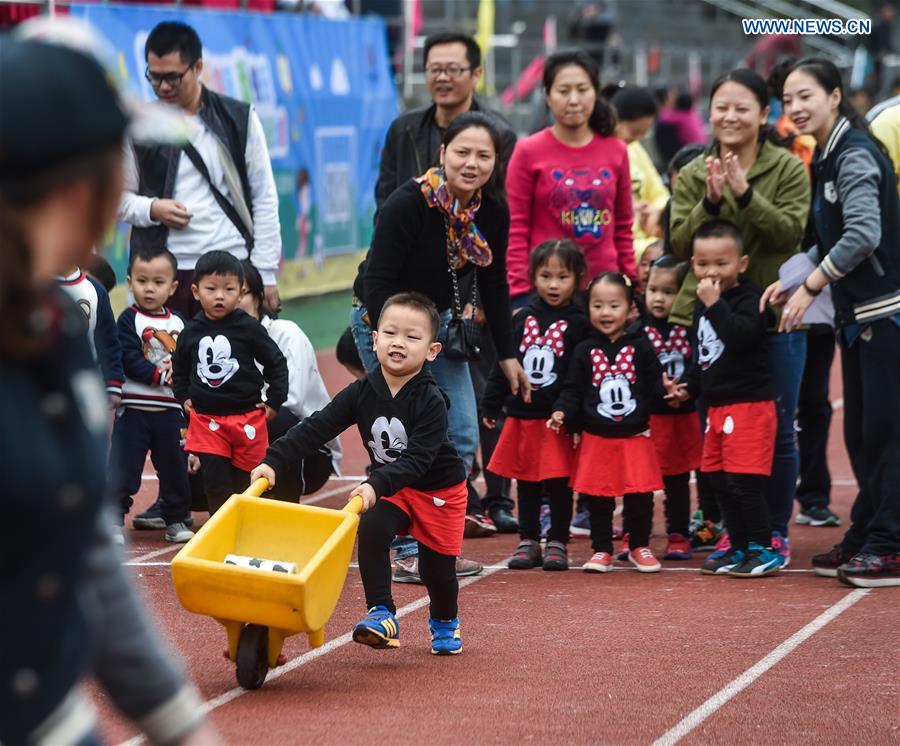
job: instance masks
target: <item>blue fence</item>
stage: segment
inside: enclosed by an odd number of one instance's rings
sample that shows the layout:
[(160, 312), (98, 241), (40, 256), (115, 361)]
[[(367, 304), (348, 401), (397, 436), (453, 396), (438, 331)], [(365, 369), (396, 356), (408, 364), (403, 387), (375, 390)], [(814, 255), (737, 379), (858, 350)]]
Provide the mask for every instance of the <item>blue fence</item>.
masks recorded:
[[(356, 19), (338, 22), (305, 15), (245, 13), (186, 9), (86, 4), (72, 6), (72, 14), (90, 20), (117, 49), (119, 74), (127, 87), (148, 100), (154, 95), (144, 76), (144, 43), (151, 29), (162, 20), (180, 20), (196, 28), (204, 45), (204, 83), (215, 90), (254, 104), (264, 125), (279, 194), (284, 256), (288, 260), (312, 256), (320, 260), (367, 246), (371, 236), (374, 201), (373, 191), (384, 133), (397, 112), (398, 101), (389, 66), (385, 24), (379, 19)], [(107, 252), (120, 277), (127, 252), (124, 229), (118, 232)]]

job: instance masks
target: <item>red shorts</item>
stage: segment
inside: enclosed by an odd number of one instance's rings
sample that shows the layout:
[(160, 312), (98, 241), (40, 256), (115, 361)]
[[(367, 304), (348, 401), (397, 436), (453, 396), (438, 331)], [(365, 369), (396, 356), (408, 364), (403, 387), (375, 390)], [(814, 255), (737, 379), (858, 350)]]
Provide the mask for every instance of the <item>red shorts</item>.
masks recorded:
[(382, 498), (398, 507), (406, 513), (410, 521), (410, 525), (406, 533), (434, 551), (455, 557), (461, 553), (468, 495), (466, 481), (456, 485), (425, 493), (410, 487), (402, 489), (394, 495)]
[(662, 476), (682, 475), (700, 467), (702, 449), (702, 441), (699, 417), (696, 411), (669, 415), (652, 414), (650, 420), (651, 438), (655, 446)]
[(565, 434), (557, 434), (547, 428), (545, 419), (520, 419), (508, 416), (487, 469), (500, 476), (534, 482), (555, 478), (571, 477), (574, 459), (574, 449), (572, 438)]
[(627, 494), (652, 492), (664, 488), (655, 449), (648, 432), (626, 438), (610, 438), (584, 433), (576, 455), (576, 465), (570, 484), (575, 491), (592, 496), (615, 497)]
[(707, 428), (704, 438), (701, 466), (701, 472), (723, 472), (771, 476), (776, 433), (777, 419), (774, 401), (766, 401), (741, 403), (709, 408)]
[(235, 467), (245, 471), (250, 471), (262, 462), (269, 444), (266, 420), (263, 410), (256, 409), (249, 412), (231, 415), (211, 415), (194, 412), (190, 417), (185, 448), (189, 453), (204, 453), (218, 455), (228, 458)]

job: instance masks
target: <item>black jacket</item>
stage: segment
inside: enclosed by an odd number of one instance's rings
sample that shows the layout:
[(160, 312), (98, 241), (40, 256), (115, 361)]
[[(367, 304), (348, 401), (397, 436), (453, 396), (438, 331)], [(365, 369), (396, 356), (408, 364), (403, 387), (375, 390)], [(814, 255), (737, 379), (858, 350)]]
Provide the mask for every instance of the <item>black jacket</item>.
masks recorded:
[[(853, 126), (845, 119), (840, 119), (836, 124), (824, 148), (817, 151), (812, 166), (813, 192), (811, 218), (818, 242), (817, 253), (822, 262), (820, 268), (832, 282), (835, 315), (839, 326), (868, 323), (900, 313), (900, 202), (893, 166), (868, 135)], [(878, 210), (880, 214), (880, 239), (874, 250), (870, 243), (853, 251), (841, 246), (852, 232), (858, 235), (862, 230), (851, 224), (845, 212), (839, 188), (841, 179), (840, 166), (841, 156), (851, 149), (860, 149), (869, 153), (879, 170), (878, 183), (872, 186), (873, 191), (877, 188)], [(856, 173), (851, 173), (851, 178), (859, 178)], [(867, 234), (865, 242), (870, 240), (871, 234)]]
[[(691, 343), (691, 330), (679, 324), (671, 324), (665, 319), (658, 319), (647, 313), (644, 317), (644, 330), (659, 360), (664, 372), (671, 378), (684, 382), (689, 381), (693, 368), (693, 347)], [(694, 398), (681, 403), (677, 409), (670, 406), (661, 398), (653, 402), (651, 409), (652, 414), (671, 415), (697, 411)]]
[(403, 386), (396, 396), (392, 395), (379, 366), (365, 377), (356, 381), (337, 394), (329, 405), (306, 418), (269, 446), (264, 461), (279, 474), (289, 465), (312, 454), (355, 423), (371, 459), (372, 469), (368, 481), (378, 497), (390, 496), (407, 487), (427, 492), (459, 484), (466, 479), (465, 466), (448, 437), (447, 412), (449, 402), (426, 368)]
[[(0, 356), (0, 443), (4, 520), (0, 556), (0, 741), (9, 744), (26, 743), (28, 734), (53, 711), (89, 667), (92, 651), (85, 599), (81, 594), (86, 558), (101, 508), (106, 470), (107, 399), (89, 347), (82, 310), (55, 288), (46, 304), (48, 326), (43, 333), (48, 345), (39, 353), (25, 359)], [(23, 672), (29, 672), (31, 686), (16, 685)]]
[(571, 432), (579, 427), (594, 435), (615, 438), (627, 438), (648, 430), (650, 410), (653, 402), (664, 394), (662, 383), (662, 368), (653, 349), (642, 328), (632, 326), (615, 343), (594, 329), (575, 349), (564, 386), (553, 410), (564, 411), (566, 428)]
[[(262, 399), (263, 382), (268, 385), (265, 402), (276, 411), (287, 399), (288, 373), (286, 360), (263, 326), (253, 317), (238, 309), (221, 320), (213, 321), (201, 311), (189, 321), (179, 336), (173, 360), (173, 388), (176, 398), (183, 403), (189, 398), (195, 410), (204, 414), (239, 414), (252, 411)], [(262, 374), (254, 362), (258, 360), (263, 366)]]
[[(409, 181), (391, 195), (379, 217), (366, 263), (365, 298), (372, 325), (376, 326), (383, 304), (391, 295), (403, 291), (421, 292), (432, 300), (440, 312), (450, 308), (452, 303), (452, 286), (447, 258), (445, 226), (441, 210), (428, 206), (416, 182)], [(485, 198), (474, 220), (492, 250), (491, 265), (476, 268), (468, 262), (458, 273), (461, 288), (473, 271), (477, 271), (478, 286), (488, 324), (500, 359), (514, 357), (511, 333), (509, 290), (506, 272), (506, 254), (509, 226), (509, 211), (505, 204)], [(468, 299), (463, 296), (461, 300), (463, 306)]]
[(522, 309), (513, 319), (513, 340), (517, 348), (517, 358), (522, 364), (532, 386), (532, 401), (528, 405), (517, 395), (511, 395), (508, 381), (497, 365), (492, 372), (482, 401), (482, 413), (487, 417), (496, 419), (502, 413), (521, 419), (547, 419), (552, 413), (554, 404), (565, 380), (575, 347), (584, 337), (589, 327), (587, 316), (580, 307), (572, 303), (563, 308), (553, 308), (536, 296), (530, 304)]
[(695, 305), (694, 322), (692, 329), (696, 364), (688, 380), (690, 393), (695, 396), (701, 392), (707, 406), (716, 406), (773, 399), (768, 365), (767, 330), (773, 323), (773, 313), (767, 308), (765, 313), (759, 313), (760, 288), (751, 282), (745, 280), (723, 294), (717, 302), (707, 308), (700, 301)]
[[(381, 154), (379, 176), (375, 187), (376, 215), (380, 212), (388, 197), (400, 186), (411, 179), (419, 176), (438, 163), (441, 132), (436, 123), (435, 117), (437, 106), (432, 104), (405, 112), (396, 118), (390, 125)], [(502, 140), (501, 160), (505, 168), (512, 154), (516, 141), (516, 136), (509, 122), (497, 112), (484, 108), (474, 97), (470, 111), (482, 112), (490, 117), (500, 132)]]

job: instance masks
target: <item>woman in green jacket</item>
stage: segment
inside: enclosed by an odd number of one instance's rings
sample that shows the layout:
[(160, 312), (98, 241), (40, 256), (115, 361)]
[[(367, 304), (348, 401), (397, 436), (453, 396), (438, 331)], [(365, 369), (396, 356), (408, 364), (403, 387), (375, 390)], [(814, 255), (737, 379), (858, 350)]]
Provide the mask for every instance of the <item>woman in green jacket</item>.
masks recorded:
[[(715, 140), (710, 150), (687, 165), (680, 173), (673, 197), (670, 221), (670, 239), (675, 254), (690, 259), (693, 233), (705, 222), (717, 218), (730, 220), (740, 228), (749, 265), (744, 277), (764, 289), (778, 278), (779, 267), (801, 248), (810, 201), (809, 180), (803, 163), (781, 146), (777, 134), (767, 126), (769, 94), (765, 81), (751, 70), (737, 69), (719, 78), (711, 88), (710, 121)], [(774, 326), (769, 337), (769, 363), (778, 411), (778, 426), (772, 475), (766, 494), (773, 528), (773, 546), (785, 555), (785, 566), (791, 558), (787, 535), (799, 468), (794, 425), (806, 355), (806, 335), (777, 335)], [(697, 280), (690, 273), (672, 311), (673, 322), (692, 325)]]

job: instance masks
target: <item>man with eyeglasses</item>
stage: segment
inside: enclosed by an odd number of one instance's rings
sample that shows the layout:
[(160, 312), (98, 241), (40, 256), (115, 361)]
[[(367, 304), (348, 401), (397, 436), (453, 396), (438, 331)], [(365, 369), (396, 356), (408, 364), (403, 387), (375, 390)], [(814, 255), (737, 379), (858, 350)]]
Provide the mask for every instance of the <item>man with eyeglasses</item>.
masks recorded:
[(473, 95), (482, 74), (480, 49), (474, 38), (465, 34), (453, 32), (441, 32), (427, 37), (424, 46), (424, 67), (427, 86), (432, 98), (430, 105), (410, 110), (398, 116), (390, 126), (381, 155), (379, 177), (375, 189), (377, 211), (394, 190), (409, 179), (419, 176), (438, 162), (438, 152), (443, 131), (456, 116), (467, 111), (480, 111), (490, 116), (500, 131), (503, 139), (502, 161), (505, 168), (515, 145), (516, 137), (508, 121), (498, 113), (483, 106)]
[(190, 143), (184, 146), (158, 145), (132, 145), (126, 148), (125, 169), (125, 190), (120, 207), (119, 219), (132, 225), (131, 246), (166, 245), (178, 259), (178, 287), (168, 306), (191, 318), (199, 309), (199, 303), (192, 297), (191, 288), (194, 266), (201, 255), (213, 249), (225, 250), (240, 259), (249, 258), (264, 279), (266, 303), (276, 310), (280, 304), (275, 280), (282, 251), (278, 211), (278, 197), (262, 124), (252, 105), (211, 91), (200, 82), (203, 66), (201, 42), (194, 28), (179, 22), (161, 22), (151, 32), (145, 44), (146, 77), (158, 99), (183, 110), (190, 127)]

